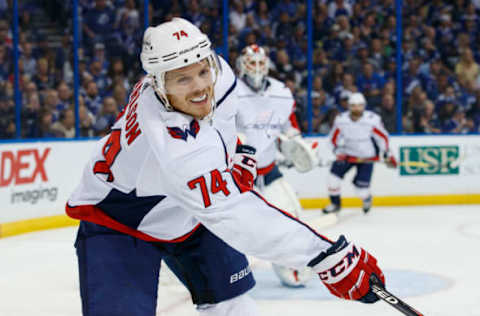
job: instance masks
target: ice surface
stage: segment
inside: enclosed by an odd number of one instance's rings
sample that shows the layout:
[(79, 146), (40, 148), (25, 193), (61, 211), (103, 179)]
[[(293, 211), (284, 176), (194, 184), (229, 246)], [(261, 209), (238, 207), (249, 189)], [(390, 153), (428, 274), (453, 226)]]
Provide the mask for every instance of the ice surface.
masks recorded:
[[(480, 205), (464, 206), (442, 206), (375, 208), (366, 216), (358, 210), (341, 210), (339, 224), (323, 231), (325, 235), (335, 238), (341, 233), (367, 249), (376, 256), (387, 277), (387, 288), (426, 315), (433, 316), (461, 315), (466, 316), (480, 316), (480, 275), (477, 270), (480, 265)], [(65, 228), (0, 239), (0, 316), (70, 316), (81, 315), (77, 276), (77, 268), (74, 248), (75, 228)], [(254, 261), (254, 275), (257, 274), (257, 287), (250, 293), (258, 302), (262, 315), (302, 316), (309, 315), (355, 315), (384, 316), (402, 315), (383, 302), (371, 305), (339, 300), (331, 297), (317, 280), (312, 280), (304, 290), (281, 288), (265, 262)], [(188, 293), (180, 286), (168, 285), (160, 288), (158, 315), (181, 316), (197, 315), (190, 302)]]

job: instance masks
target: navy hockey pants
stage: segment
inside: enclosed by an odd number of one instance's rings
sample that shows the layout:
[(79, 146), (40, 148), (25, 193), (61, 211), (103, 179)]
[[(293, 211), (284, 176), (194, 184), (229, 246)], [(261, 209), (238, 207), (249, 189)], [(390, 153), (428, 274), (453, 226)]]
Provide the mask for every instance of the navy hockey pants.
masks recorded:
[(353, 167), (356, 167), (357, 171), (355, 176), (353, 180), (354, 185), (360, 188), (369, 188), (373, 170), (373, 163), (350, 163), (346, 161), (342, 160), (336, 160), (332, 165), (330, 171), (333, 174), (343, 179), (344, 175)]
[(214, 304), (237, 296), (246, 292), (254, 286), (255, 282), (245, 256), (229, 246), (201, 225), (187, 240), (179, 243), (154, 243), (146, 242), (99, 225), (82, 221), (79, 228), (75, 244), (78, 258), (83, 316), (154, 316), (156, 309), (159, 271), (162, 259), (189, 290), (194, 304)]

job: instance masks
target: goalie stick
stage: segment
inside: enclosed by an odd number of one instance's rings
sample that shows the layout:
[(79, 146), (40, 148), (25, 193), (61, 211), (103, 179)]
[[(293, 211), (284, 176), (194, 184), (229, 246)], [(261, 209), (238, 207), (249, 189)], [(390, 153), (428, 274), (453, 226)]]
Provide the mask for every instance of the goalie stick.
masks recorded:
[(424, 315), (410, 306), (394, 295), (387, 291), (378, 278), (374, 273), (370, 277), (371, 287), (372, 285), (372, 290), (378, 297), (386, 302), (390, 305), (395, 308), (401, 312), (405, 315), (410, 316), (424, 316)]

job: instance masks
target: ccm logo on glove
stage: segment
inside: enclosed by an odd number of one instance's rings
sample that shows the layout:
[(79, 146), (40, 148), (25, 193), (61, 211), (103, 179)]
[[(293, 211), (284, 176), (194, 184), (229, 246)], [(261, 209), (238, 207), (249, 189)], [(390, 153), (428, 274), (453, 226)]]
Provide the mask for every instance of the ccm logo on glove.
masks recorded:
[(354, 267), (359, 260), (360, 254), (357, 248), (353, 245), (351, 251), (346, 254), (338, 263), (329, 269), (325, 271), (319, 273), (319, 276), (322, 281), (328, 283), (334, 283), (338, 281), (338, 276), (344, 272)]

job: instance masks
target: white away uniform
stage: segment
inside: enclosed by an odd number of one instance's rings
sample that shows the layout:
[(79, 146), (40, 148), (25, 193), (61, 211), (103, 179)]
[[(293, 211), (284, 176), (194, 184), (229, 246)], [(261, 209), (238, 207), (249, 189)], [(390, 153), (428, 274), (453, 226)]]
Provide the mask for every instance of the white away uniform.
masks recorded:
[(237, 124), (238, 132), (246, 135), (246, 143), (253, 146), (257, 149), (257, 165), (259, 170), (259, 174), (265, 174), (262, 170), (273, 167), (277, 154), (277, 143), (279, 135), (293, 129), (300, 133), (295, 115), (295, 102), (290, 90), (281, 82), (271, 77), (267, 77), (267, 86), (264, 91), (258, 92), (253, 91), (250, 87), (241, 80), (238, 81), (238, 90), (237, 90), (239, 106), (237, 117)]
[(349, 111), (339, 114), (336, 118), (332, 129), (329, 135), (329, 138), (334, 148), (336, 155), (346, 155), (357, 158), (366, 159), (372, 159), (378, 156), (382, 152), (388, 152), (388, 133), (385, 129), (379, 115), (370, 111), (366, 110), (360, 119), (353, 121), (350, 117)]
[[(209, 241), (219, 236), (216, 245), (225, 242), (239, 251), (270, 261), (293, 267), (303, 268), (317, 255), (331, 246), (331, 242), (291, 216), (270, 204), (254, 191), (241, 192), (229, 170), (237, 139), (234, 121), (236, 99), (232, 91), (235, 87), (233, 74), (223, 60), (224, 73), (215, 86), (215, 92), (217, 104), (212, 124), (205, 120), (197, 120), (183, 113), (166, 111), (156, 96), (148, 78), (136, 85), (122, 116), (114, 125), (111, 133), (99, 141), (90, 160), (85, 168), (81, 182), (69, 199), (66, 209), (68, 215), (82, 220), (77, 241), (77, 252), (79, 256), (82, 293), (93, 288), (103, 286), (102, 280), (95, 282), (92, 275), (99, 274), (102, 278), (117, 266), (98, 263), (97, 269), (108, 267), (101, 275), (96, 269), (83, 271), (85, 266), (91, 268), (92, 264), (82, 264), (82, 260), (96, 260), (95, 254), (82, 255), (87, 246), (78, 248), (92, 236), (97, 239), (112, 234), (112, 230), (149, 242), (158, 242), (162, 250), (181, 257), (190, 251), (185, 245), (201, 230), (210, 230)], [(215, 304), (242, 294), (245, 290), (235, 289), (240, 280), (251, 272), (247, 266), (238, 267), (236, 275), (229, 272), (226, 281), (208, 281), (219, 279), (223, 266), (236, 265), (218, 258), (212, 241), (212, 249), (205, 247), (202, 254), (207, 259), (216, 263), (216, 269), (206, 273), (208, 277), (199, 281), (181, 277), (183, 270), (195, 269), (202, 263), (191, 257), (179, 266), (171, 268), (188, 287), (196, 304)], [(84, 228), (90, 222), (109, 228), (108, 232), (83, 232)], [(223, 286), (226, 293), (231, 292), (231, 297), (212, 294), (210, 282), (217, 282), (213, 287)], [(128, 258), (129, 254), (124, 254), (121, 259), (137, 262), (136, 258)], [(199, 291), (195, 286), (200, 283), (208, 289)], [(151, 247), (150, 243), (145, 245), (134, 242), (135, 247)], [(153, 270), (160, 264), (156, 262), (147, 268)], [(113, 276), (105, 282), (116, 282), (117, 277)], [(96, 253), (105, 257), (103, 248)], [(162, 258), (168, 263), (178, 261)], [(88, 300), (94, 300), (93, 295), (88, 294)], [(97, 308), (94, 303), (87, 308)], [(175, 243), (181, 244), (174, 251)], [(196, 290), (204, 294), (194, 295)], [(102, 230), (97, 225), (93, 230)], [(227, 315), (242, 315), (234, 312)], [(107, 300), (100, 297), (97, 301)]]
[(371, 203), (371, 196), (369, 188), (373, 169), (373, 162), (378, 161), (381, 154), (387, 152), (389, 148), (388, 132), (385, 129), (381, 120), (380, 116), (370, 111), (365, 110), (360, 118), (355, 121), (351, 120), (350, 111), (348, 111), (338, 115), (335, 120), (334, 125), (329, 135), (330, 142), (333, 147), (334, 154), (336, 155), (336, 161), (332, 164), (328, 181), (328, 189), (331, 202), (338, 210), (340, 205), (341, 181), (343, 177), (352, 167), (356, 167), (357, 171), (356, 175), (353, 181), (357, 194), (364, 202), (364, 211), (368, 213)]

